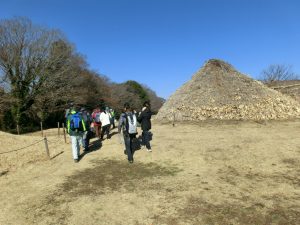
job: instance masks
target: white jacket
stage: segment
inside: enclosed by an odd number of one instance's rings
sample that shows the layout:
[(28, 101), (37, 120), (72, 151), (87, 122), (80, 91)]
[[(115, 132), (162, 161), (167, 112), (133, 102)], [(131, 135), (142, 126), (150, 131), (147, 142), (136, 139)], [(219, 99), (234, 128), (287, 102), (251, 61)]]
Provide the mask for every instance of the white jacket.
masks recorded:
[(100, 119), (102, 126), (105, 126), (110, 124), (110, 114), (109, 113), (101, 112), (100, 117)]

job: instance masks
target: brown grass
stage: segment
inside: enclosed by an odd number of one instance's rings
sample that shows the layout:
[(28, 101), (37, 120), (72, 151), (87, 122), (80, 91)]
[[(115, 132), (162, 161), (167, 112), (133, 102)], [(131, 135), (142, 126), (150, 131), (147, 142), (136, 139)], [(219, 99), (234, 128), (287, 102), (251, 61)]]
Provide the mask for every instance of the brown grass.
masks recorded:
[[(123, 152), (124, 146), (119, 144), (119, 138), (116, 134), (111, 140), (104, 140), (102, 147), (98, 144), (93, 151), (83, 156), (79, 163), (73, 163), (70, 145), (57, 142), (50, 145), (51, 155), (58, 155), (51, 160), (43, 160), (29, 161), (41, 153), (32, 148), (29, 155), (19, 155), (18, 162), (12, 157), (8, 162), (14, 167), (2, 167), (0, 175), (1, 201), (0, 224), (16, 224), (20, 225), (35, 224), (43, 225), (58, 224), (64, 225), (69, 224), (83, 225), (90, 224), (119, 225), (123, 224), (136, 225), (194, 225), (226, 224), (239, 225), (249, 224), (262, 225), (270, 224), (275, 225), (300, 225), (300, 196), (299, 192), (300, 182), (300, 139), (298, 133), (300, 120), (278, 122), (270, 121), (264, 125), (253, 122), (236, 121), (232, 122), (180, 123), (174, 127), (170, 124), (153, 124), (154, 137), (152, 142), (153, 152), (149, 153), (144, 150), (137, 151), (134, 156), (135, 160), (134, 164), (129, 164)], [(1, 144), (14, 148), (36, 139), (35, 135), (1, 139)], [(48, 135), (55, 142), (55, 136)]]

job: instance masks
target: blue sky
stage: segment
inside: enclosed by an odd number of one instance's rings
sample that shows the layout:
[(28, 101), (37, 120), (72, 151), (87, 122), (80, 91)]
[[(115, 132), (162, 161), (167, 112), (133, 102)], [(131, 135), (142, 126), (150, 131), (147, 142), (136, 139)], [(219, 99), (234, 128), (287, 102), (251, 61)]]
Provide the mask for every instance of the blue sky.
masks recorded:
[(293, 66), (293, 71), (300, 75), (300, 1), (296, 0), (97, 0), (0, 0), (0, 19), (7, 19), (17, 16), (24, 16), (30, 18), (34, 23), (61, 30), (76, 47), (77, 51), (85, 55), (90, 68), (109, 77), (113, 82), (121, 82), (131, 79), (147, 85), (155, 91), (159, 96), (167, 98), (184, 83), (210, 58), (217, 58), (227, 61), (240, 71), (254, 78), (258, 78), (262, 70), (272, 64), (285, 64)]

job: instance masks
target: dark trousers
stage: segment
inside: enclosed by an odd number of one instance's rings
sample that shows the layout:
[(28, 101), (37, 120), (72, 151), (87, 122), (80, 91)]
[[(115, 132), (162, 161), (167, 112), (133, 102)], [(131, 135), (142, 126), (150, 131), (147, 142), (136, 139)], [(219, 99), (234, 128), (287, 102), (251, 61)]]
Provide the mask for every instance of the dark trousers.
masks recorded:
[(85, 151), (88, 151), (89, 149), (90, 136), (91, 137), (90, 131), (86, 131), (88, 132), (84, 135), (83, 140)]
[(110, 129), (110, 124), (103, 126), (102, 129), (101, 135), (101, 139), (103, 139), (105, 133), (107, 135), (107, 139), (110, 139), (109, 131)]
[(134, 134), (135, 135), (131, 134), (124, 134), (124, 140), (126, 151), (128, 157), (128, 161), (132, 161), (133, 160), (133, 156), (134, 152), (132, 147), (132, 143), (133, 137), (134, 139), (136, 135)]
[(150, 134), (149, 130), (146, 130), (142, 132), (142, 145), (145, 145), (147, 149), (151, 149), (150, 140)]
[(115, 120), (113, 116), (110, 121), (112, 127), (115, 128), (115, 121), (113, 120)]

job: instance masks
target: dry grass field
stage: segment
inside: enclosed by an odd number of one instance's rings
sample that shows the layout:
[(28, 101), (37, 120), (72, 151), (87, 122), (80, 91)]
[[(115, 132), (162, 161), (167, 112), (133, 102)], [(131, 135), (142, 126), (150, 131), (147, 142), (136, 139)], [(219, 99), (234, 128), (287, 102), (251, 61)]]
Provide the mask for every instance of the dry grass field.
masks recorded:
[[(300, 225), (300, 119), (292, 121), (274, 121), (263, 123), (233, 121), (229, 122), (206, 121), (199, 123), (180, 123), (174, 127), (170, 124), (154, 124), (153, 129), (152, 154), (144, 150), (135, 151), (135, 163), (129, 165), (123, 152), (124, 148), (119, 142), (119, 137), (116, 133), (111, 140), (104, 140), (101, 147), (94, 138), (92, 142), (92, 151), (82, 156), (80, 162), (76, 164), (72, 160), (70, 144), (65, 144), (62, 137), (57, 137), (57, 130), (46, 130), (52, 160), (47, 159), (43, 142), (37, 143), (26, 149), (6, 154), (0, 154), (0, 196), (1, 202), (0, 225), (55, 225), (91, 225), (95, 224), (120, 225), (231, 225), (268, 225)], [(42, 140), (40, 133), (18, 136), (0, 133), (0, 153), (22, 147)]]

